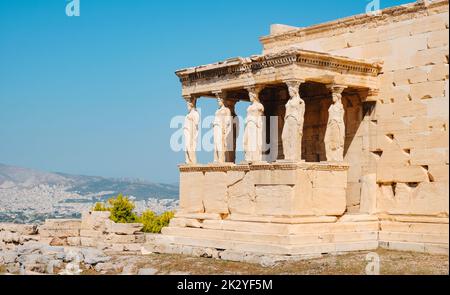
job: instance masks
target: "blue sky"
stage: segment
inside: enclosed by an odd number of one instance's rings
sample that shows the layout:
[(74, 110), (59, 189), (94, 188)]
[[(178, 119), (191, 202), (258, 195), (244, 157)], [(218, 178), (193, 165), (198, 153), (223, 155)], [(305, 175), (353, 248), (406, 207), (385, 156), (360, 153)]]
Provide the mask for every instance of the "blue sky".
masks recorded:
[[(229, 0), (225, 1), (199, 0), (194, 1), (114, 0), (81, 0), (81, 17), (67, 17), (64, 10), (68, 0), (0, 0), (0, 163), (10, 164), (51, 171), (112, 177), (133, 177), (159, 182), (178, 182), (177, 164), (183, 162), (183, 153), (172, 152), (169, 143), (173, 130), (168, 127), (172, 116), (186, 114), (185, 103), (180, 96), (180, 84), (173, 72), (180, 68), (213, 62), (235, 56), (246, 56), (262, 52), (258, 37), (268, 34), (270, 24), (280, 23), (298, 26), (306, 26), (364, 12), (368, 0), (332, 1), (328, 0), (308, 1)], [(216, 108), (215, 100), (199, 102), (203, 114), (213, 114)], [(398, 0), (381, 0), (382, 8), (412, 2)], [(213, 153), (200, 153), (200, 161), (205, 163), (211, 161)], [(245, 104), (238, 107), (238, 114), (244, 115)]]

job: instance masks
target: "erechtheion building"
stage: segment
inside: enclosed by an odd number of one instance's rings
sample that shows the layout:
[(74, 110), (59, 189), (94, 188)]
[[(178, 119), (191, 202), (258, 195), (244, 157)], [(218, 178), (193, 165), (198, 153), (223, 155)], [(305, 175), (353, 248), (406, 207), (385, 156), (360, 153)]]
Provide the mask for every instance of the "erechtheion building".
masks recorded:
[[(212, 249), (223, 251), (222, 258), (248, 254), (309, 255), (384, 248), (448, 254), (449, 172), (449, 96), (449, 34), (448, 0), (418, 2), (386, 9), (375, 15), (363, 14), (305, 28), (272, 24), (270, 35), (260, 38), (263, 48), (262, 54), (244, 58), (232, 58), (224, 61), (176, 71), (182, 85), (182, 95), (188, 104), (185, 128), (186, 150), (186, 164), (180, 165), (180, 210), (156, 243), (181, 253), (194, 249)], [(196, 157), (197, 128), (200, 120), (195, 103), (201, 99), (217, 99), (219, 107), (214, 122), (214, 163), (198, 163)], [(244, 143), (245, 161), (236, 163), (235, 153), (236, 143), (235, 105), (241, 101), (251, 102), (246, 114), (238, 114), (245, 118)], [(272, 117), (278, 118), (275, 130), (267, 127)], [(269, 140), (274, 142), (269, 151), (263, 147)]]

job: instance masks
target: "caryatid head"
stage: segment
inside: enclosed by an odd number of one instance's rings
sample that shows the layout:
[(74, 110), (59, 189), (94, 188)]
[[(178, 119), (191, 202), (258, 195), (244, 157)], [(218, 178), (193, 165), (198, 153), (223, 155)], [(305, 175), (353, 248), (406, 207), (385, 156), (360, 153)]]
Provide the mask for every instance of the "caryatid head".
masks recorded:
[(327, 87), (330, 89), (332, 96), (333, 103), (341, 102), (342, 98), (342, 94), (345, 89), (347, 88), (346, 86), (336, 85), (331, 85)]
[(190, 113), (191, 111), (196, 109), (196, 105), (197, 99), (194, 97), (185, 97), (186, 102), (187, 104), (187, 108)]
[(251, 103), (260, 102), (259, 95), (260, 91), (261, 93), (262, 88), (258, 86), (253, 86), (249, 87), (246, 87), (247, 92), (248, 90), (249, 98)]
[(219, 97), (218, 96), (217, 100), (219, 108), (220, 108), (224, 107), (224, 102), (223, 98)]
[(333, 103), (337, 103), (337, 102), (341, 101), (342, 97), (342, 94), (338, 93), (332, 93), (332, 97)]
[(290, 81), (286, 82), (287, 88), (288, 86), (289, 95), (291, 99), (300, 98), (300, 85), (305, 81), (295, 80), (294, 81)]
[(225, 98), (226, 96), (224, 92), (220, 91), (215, 91), (217, 92), (213, 92), (213, 93), (216, 97), (218, 104), (219, 109), (223, 108), (225, 105)]

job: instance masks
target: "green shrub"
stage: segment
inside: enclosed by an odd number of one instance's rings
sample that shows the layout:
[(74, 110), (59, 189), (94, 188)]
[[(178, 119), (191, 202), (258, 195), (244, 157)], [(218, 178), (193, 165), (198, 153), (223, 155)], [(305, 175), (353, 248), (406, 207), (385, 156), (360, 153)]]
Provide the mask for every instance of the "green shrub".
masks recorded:
[(136, 205), (131, 201), (130, 201), (128, 197), (124, 197), (121, 193), (115, 198), (109, 199), (108, 202), (110, 209), (111, 214), (110, 219), (117, 223), (134, 223), (138, 221), (138, 218), (134, 211)]
[(168, 226), (170, 221), (174, 216), (174, 212), (166, 212), (161, 215), (157, 216), (153, 211), (149, 210), (146, 210), (142, 215), (140, 219), (140, 221), (143, 225), (143, 227), (142, 231), (148, 233), (161, 233), (162, 228)]
[(92, 211), (102, 211), (100, 212), (106, 211), (110, 211), (110, 209), (106, 207), (104, 203), (99, 202), (98, 201), (92, 209)]
[(174, 212), (166, 212), (158, 216), (154, 212), (150, 210), (145, 211), (141, 216), (137, 216), (134, 211), (135, 205), (128, 197), (124, 197), (121, 193), (116, 198), (112, 198), (108, 200), (107, 205), (103, 203), (96, 203), (92, 210), (95, 211), (110, 211), (111, 213), (110, 219), (117, 223), (136, 223), (138, 222), (143, 224), (143, 232), (150, 233), (161, 233), (162, 228), (168, 226), (171, 220), (174, 216)]

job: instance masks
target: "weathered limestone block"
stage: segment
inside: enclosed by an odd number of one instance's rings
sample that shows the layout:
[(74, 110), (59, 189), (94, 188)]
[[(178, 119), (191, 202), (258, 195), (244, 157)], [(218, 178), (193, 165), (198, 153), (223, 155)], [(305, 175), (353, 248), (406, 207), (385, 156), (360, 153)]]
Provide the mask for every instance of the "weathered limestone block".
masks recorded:
[(33, 235), (37, 234), (37, 225), (24, 225), (18, 224), (4, 223), (0, 223), (0, 231), (6, 231), (14, 233), (18, 233), (22, 235)]
[(435, 223), (408, 222), (400, 222), (384, 221), (380, 221), (380, 228), (382, 232), (390, 232), (413, 233), (437, 234), (445, 235), (449, 235), (449, 228), (448, 223), (441, 223), (443, 224)]
[(378, 28), (374, 28), (372, 29), (368, 29), (354, 32), (353, 34), (349, 34), (346, 38), (347, 43), (349, 48), (350, 47), (354, 47), (362, 45), (367, 45), (369, 44), (378, 42), (379, 34), (379, 30)]
[(417, 67), (420, 66), (432, 65), (441, 64), (445, 64), (449, 61), (447, 60), (448, 52), (448, 45), (444, 47), (434, 48), (433, 48), (425, 50), (419, 51), (411, 58), (409, 65)]
[(348, 208), (353, 207), (357, 207), (359, 208), (361, 201), (361, 183), (357, 182), (349, 182), (346, 189), (346, 203)]
[(437, 234), (417, 233), (387, 232), (381, 231), (379, 234), (379, 239), (382, 241), (391, 241), (404, 242), (427, 243), (432, 243), (436, 244), (439, 243), (443, 244), (448, 243), (448, 235), (442, 234)]
[(408, 37), (410, 37), (410, 33), (411, 23), (410, 21), (401, 21), (403, 22), (390, 23), (386, 24), (383, 28), (379, 30), (378, 40), (381, 41), (391, 40), (403, 38)]
[(372, 214), (376, 212), (377, 185), (376, 180), (376, 174), (369, 174), (361, 177), (361, 195), (360, 212), (365, 213)]
[(442, 81), (448, 79), (449, 79), (449, 64), (437, 64), (439, 65), (434, 65), (432, 66), (428, 75), (428, 80), (431, 81)]
[(97, 247), (99, 240), (95, 238), (85, 237), (80, 237), (80, 243), (82, 247)]
[(205, 208), (205, 212), (210, 213), (225, 214), (229, 213), (228, 209), (227, 198), (227, 190), (228, 180), (226, 172), (205, 172), (203, 187), (204, 191), (204, 196), (203, 203)]
[(220, 214), (208, 213), (187, 213), (177, 212), (175, 215), (176, 218), (185, 218), (189, 219), (206, 220), (222, 220), (222, 216)]
[(120, 224), (122, 223), (113, 223), (109, 224), (106, 230), (107, 233), (111, 233), (119, 235), (132, 235), (138, 233), (142, 230), (143, 226), (142, 224), (138, 223)]
[(5, 243), (19, 243), (20, 241), (20, 237), (21, 237), (20, 233), (16, 232), (5, 231), (1, 231), (0, 234), (0, 241), (4, 242)]
[(81, 229), (89, 230), (93, 230), (104, 231), (106, 228), (107, 224), (113, 222), (109, 219), (111, 214), (109, 211), (102, 212), (98, 211), (93, 211), (91, 212), (85, 212), (82, 214)]
[(411, 165), (440, 165), (448, 163), (448, 148), (423, 149), (412, 148), (411, 153)]
[(74, 237), (78, 237), (80, 234), (80, 230), (78, 229), (47, 229), (43, 228), (45, 229), (39, 229), (39, 234), (43, 237), (54, 237), (61, 238)]
[(103, 236), (104, 233), (102, 231), (90, 230), (81, 230), (80, 232), (80, 236), (83, 237), (99, 238)]
[[(383, 152), (381, 156), (377, 161), (377, 165), (381, 167), (394, 166), (408, 166), (410, 163), (410, 155), (396, 143), (392, 143), (392, 144), (383, 149)], [(402, 142), (411, 142), (404, 139)], [(400, 138), (399, 132), (397, 134), (397, 138)], [(406, 146), (411, 146), (406, 143), (403, 144)]]
[(444, 182), (448, 183), (449, 181), (449, 165), (447, 164), (444, 164), (440, 165), (432, 165), (428, 166), (429, 179), (435, 182)]
[(428, 135), (426, 136), (427, 140), (426, 143), (426, 147), (431, 149), (438, 148), (446, 148), (448, 147), (449, 139), (449, 131), (446, 127), (442, 127), (446, 124), (442, 124), (440, 129), (438, 130), (435, 129), (430, 131)]
[(314, 216), (313, 188), (314, 180), (316, 176), (316, 171), (310, 170), (312, 171), (298, 171), (298, 175), (297, 184), (295, 187), (295, 197), (293, 206), (292, 211), (293, 215), (304, 216)]
[(417, 100), (426, 99), (437, 97), (444, 97), (445, 95), (445, 81), (431, 81), (433, 82), (428, 82), (415, 84), (411, 86), (411, 96), (413, 100)]
[(205, 208), (203, 203), (204, 187), (204, 176), (203, 172), (180, 172), (180, 208), (183, 212), (190, 213), (204, 213)]
[(143, 243), (127, 243), (123, 245), (123, 251), (128, 252), (137, 252), (135, 253), (141, 252), (142, 244)]
[(313, 184), (313, 188), (346, 188), (347, 186), (347, 171), (315, 171), (314, 175)]
[(394, 80), (395, 86), (397, 86), (413, 84), (425, 82), (428, 80), (429, 67), (424, 66), (422, 67), (417, 67), (408, 69), (404, 69), (400, 70), (394, 72)]
[(229, 172), (228, 175), (231, 181), (228, 186), (228, 202), (229, 212), (232, 214), (255, 215), (255, 201), (256, 199), (255, 184), (251, 173), (239, 172)]
[(200, 228), (204, 225), (203, 224), (202, 220), (186, 218), (173, 218), (172, 220), (171, 218), (170, 225), (168, 226), (179, 227), (189, 227)]
[(386, 165), (382, 166), (377, 166), (377, 183), (416, 183), (425, 182), (429, 181), (428, 174), (426, 170), (421, 166), (406, 166), (408, 167), (393, 165)]
[(127, 244), (138, 243), (142, 243), (145, 241), (145, 237), (143, 234), (139, 235), (121, 235), (113, 234), (109, 234), (104, 237), (105, 242), (109, 243), (118, 244)]
[(320, 42), (322, 49), (327, 52), (335, 50), (339, 50), (345, 48), (347, 48), (348, 44), (346, 39), (345, 36), (340, 35), (342, 36), (334, 36), (330, 38), (321, 38), (319, 42)]
[(256, 186), (255, 214), (259, 215), (282, 216), (288, 216), (292, 215), (293, 209), (293, 203), (295, 196), (293, 187), (288, 185), (265, 185), (261, 186)]
[(448, 215), (449, 206), (448, 191), (448, 183), (429, 183), (425, 182), (413, 186), (403, 183), (380, 185), (377, 194), (377, 206), (378, 212), (393, 214), (429, 215), (433, 216)]
[(450, 30), (447, 29), (443, 30), (439, 30), (431, 32), (428, 38), (428, 48), (432, 48), (448, 46), (449, 44), (449, 31)]
[(434, 98), (423, 101), (426, 106), (427, 110), (427, 120), (431, 124), (434, 120), (439, 123), (440, 126), (437, 128), (443, 128), (444, 125), (448, 125), (449, 111), (449, 99), (445, 97), (441, 97), (443, 98)]
[(313, 203), (315, 215), (320, 216), (322, 215), (339, 216), (343, 215), (346, 209), (346, 188), (313, 188)]
[(442, 217), (424, 216), (402, 215), (388, 215), (378, 214), (379, 217), (381, 221), (393, 221), (405, 223), (415, 223), (436, 224), (449, 224), (449, 218), (447, 217)]
[(446, 13), (442, 13), (426, 17), (420, 18), (419, 18), (412, 23), (410, 30), (412, 35), (420, 34), (424, 33), (429, 32), (444, 30), (448, 27), (448, 10)]
[(70, 246), (76, 247), (81, 246), (81, 238), (79, 237), (68, 237), (67, 240), (67, 244)]
[(43, 227), (47, 229), (80, 229), (81, 227), (81, 220), (75, 219), (47, 219), (44, 224)]
[(19, 244), (22, 244), (33, 241), (34, 242), (36, 242), (40, 240), (40, 239), (39, 235), (20, 235), (19, 242)]
[(257, 185), (296, 185), (297, 177), (297, 170), (257, 170), (249, 172), (250, 175), (256, 186)]
[(379, 247), (385, 249), (397, 251), (402, 251), (415, 252), (432, 254), (443, 255), (448, 255), (449, 251), (448, 244), (436, 244), (419, 242), (415, 242), (407, 241), (409, 242), (391, 241), (386, 241), (382, 240), (384, 241), (379, 241)]

